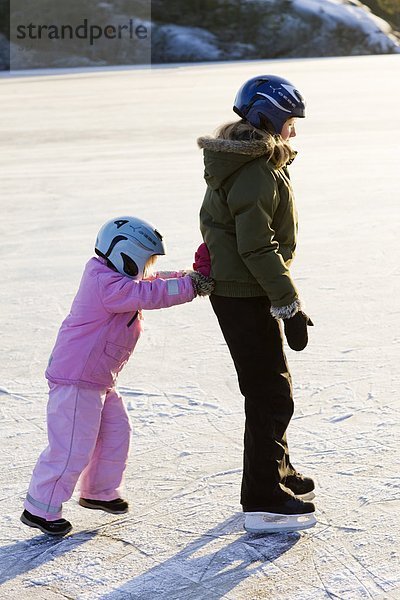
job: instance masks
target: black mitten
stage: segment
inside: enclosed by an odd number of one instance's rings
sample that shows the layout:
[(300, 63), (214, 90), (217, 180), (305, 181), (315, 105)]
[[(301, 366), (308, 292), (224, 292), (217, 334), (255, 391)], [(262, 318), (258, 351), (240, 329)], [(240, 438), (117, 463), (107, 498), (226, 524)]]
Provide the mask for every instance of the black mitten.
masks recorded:
[(307, 346), (308, 340), (308, 335), (307, 326), (312, 326), (314, 325), (310, 318), (302, 311), (298, 311), (291, 318), (283, 319), (285, 335), (289, 346), (292, 350), (301, 351)]

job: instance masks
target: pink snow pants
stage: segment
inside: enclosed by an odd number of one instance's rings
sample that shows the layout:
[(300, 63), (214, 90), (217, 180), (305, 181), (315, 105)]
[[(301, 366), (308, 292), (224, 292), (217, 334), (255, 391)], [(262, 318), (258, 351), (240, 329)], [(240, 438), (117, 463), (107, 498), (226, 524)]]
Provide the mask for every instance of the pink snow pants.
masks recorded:
[(131, 428), (128, 414), (121, 398), (115, 389), (107, 390), (98, 390), (83, 388), (73, 385), (62, 385), (50, 383), (49, 400), (47, 408), (48, 446), (41, 454), (34, 469), (24, 507), (33, 514), (51, 521), (61, 518), (63, 502), (71, 498), (80, 474), (80, 497), (101, 500), (112, 500), (120, 496), (120, 489), (129, 451)]

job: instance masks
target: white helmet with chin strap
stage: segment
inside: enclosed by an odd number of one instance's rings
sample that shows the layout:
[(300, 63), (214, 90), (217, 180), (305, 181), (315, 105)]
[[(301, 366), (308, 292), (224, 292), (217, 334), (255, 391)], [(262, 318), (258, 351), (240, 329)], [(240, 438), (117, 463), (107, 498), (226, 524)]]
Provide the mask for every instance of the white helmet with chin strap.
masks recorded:
[(117, 271), (123, 275), (136, 279), (142, 279), (145, 266), (150, 257), (154, 255), (164, 255), (166, 251), (161, 235), (150, 223), (132, 216), (126, 216), (113, 219), (105, 223), (100, 230), (96, 239), (95, 250), (96, 254), (108, 260)]

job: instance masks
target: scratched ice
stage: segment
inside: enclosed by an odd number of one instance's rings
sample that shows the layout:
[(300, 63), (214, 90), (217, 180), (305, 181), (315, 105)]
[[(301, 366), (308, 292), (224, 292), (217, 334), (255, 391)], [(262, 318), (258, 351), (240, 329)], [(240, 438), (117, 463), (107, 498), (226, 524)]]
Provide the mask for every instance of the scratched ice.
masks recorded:
[[(2, 599), (153, 600), (320, 600), (330, 598), (349, 600), (400, 598), (399, 523), (400, 502), (399, 455), (399, 309), (400, 288), (398, 126), (394, 109), (399, 93), (399, 56), (386, 56), (196, 65), (165, 68), (102, 71), (0, 79), (1, 146), (1, 233), (0, 458), (0, 579)], [(314, 323), (309, 348), (299, 355), (288, 350), (297, 408), (288, 434), (295, 466), (317, 480), (317, 527), (301, 534), (254, 536), (244, 533), (239, 501), (244, 407), (230, 358), (207, 300), (144, 315), (146, 332), (119, 382), (133, 422), (132, 449), (125, 482), (132, 512), (119, 518), (83, 510), (73, 498), (64, 508), (75, 529), (64, 540), (51, 540), (20, 524), (19, 516), (33, 464), (45, 443), (46, 381), (42, 378), (55, 334), (68, 309), (99, 226), (112, 215), (133, 213), (155, 222), (167, 241), (168, 256), (158, 261), (161, 269), (189, 267), (199, 239), (197, 215), (204, 191), (202, 159), (195, 140), (231, 118), (232, 94), (247, 77), (271, 71), (295, 81), (308, 100), (307, 118), (298, 123), (298, 135), (293, 144), (300, 151), (291, 169), (300, 219), (298, 254), (292, 272)]]

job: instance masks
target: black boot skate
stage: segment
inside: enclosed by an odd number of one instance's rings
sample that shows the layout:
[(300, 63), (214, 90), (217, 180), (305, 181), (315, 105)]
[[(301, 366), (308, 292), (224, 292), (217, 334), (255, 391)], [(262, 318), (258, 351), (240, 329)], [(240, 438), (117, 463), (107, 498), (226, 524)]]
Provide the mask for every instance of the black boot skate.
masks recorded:
[(248, 533), (268, 533), (289, 532), (296, 531), (313, 527), (316, 523), (316, 519), (314, 514), (315, 508), (313, 502), (306, 502), (293, 494), (290, 490), (284, 491), (281, 487), (281, 490), (271, 502), (265, 505), (258, 507), (243, 507), (245, 514), (245, 522), (244, 527)]
[(31, 527), (40, 529), (44, 533), (55, 536), (58, 535), (62, 536), (71, 531), (72, 527), (71, 523), (65, 519), (61, 519), (50, 521), (32, 514), (26, 510), (24, 510), (20, 518), (21, 522)]
[(127, 513), (129, 509), (129, 505), (127, 501), (120, 498), (115, 499), (110, 501), (97, 500), (93, 499), (79, 498), (79, 505), (89, 509), (100, 510), (114, 514), (122, 514)]

